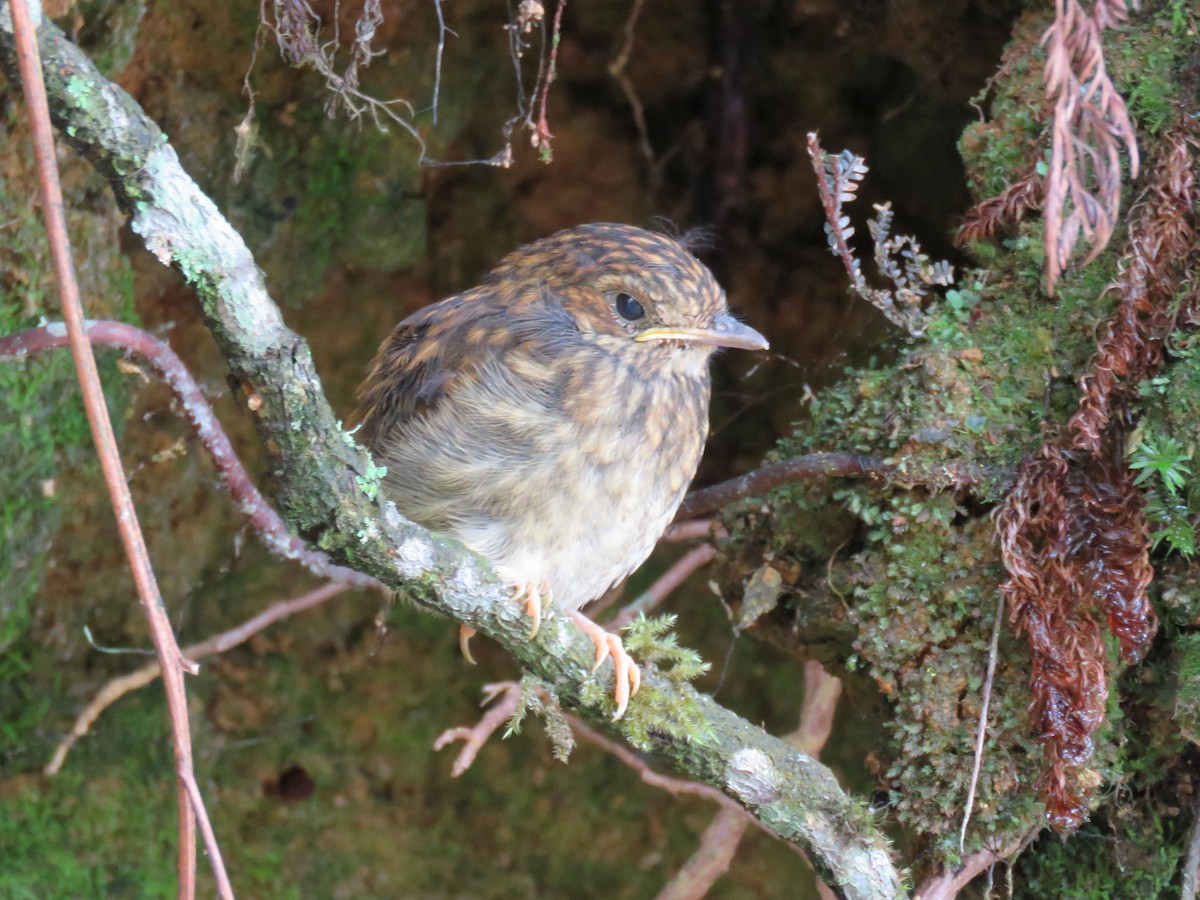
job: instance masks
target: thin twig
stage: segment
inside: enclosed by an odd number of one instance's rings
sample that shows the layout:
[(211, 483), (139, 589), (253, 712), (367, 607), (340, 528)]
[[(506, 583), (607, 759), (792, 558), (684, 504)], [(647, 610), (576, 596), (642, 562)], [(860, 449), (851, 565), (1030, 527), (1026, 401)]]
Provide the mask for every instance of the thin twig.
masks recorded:
[(539, 150), (544, 160), (549, 162), (551, 154), (551, 142), (553, 138), (548, 125), (547, 106), (550, 87), (557, 77), (557, 59), (561, 36), (561, 23), (566, 0), (558, 0), (553, 22), (548, 60), (540, 86), (540, 92), (536, 102), (538, 110), (538, 117), (533, 129), (532, 140), (533, 146)]
[(1181, 876), (1181, 900), (1196, 900), (1198, 888), (1200, 884), (1200, 801), (1194, 807), (1194, 820), (1190, 837), (1188, 843), (1188, 849)]
[(985, 681), (982, 687), (981, 706), (977, 729), (972, 773), (964, 809), (960, 832), (959, 853), (964, 852), (965, 839), (972, 812), (981, 769), (987, 732), (988, 713), (992, 694), (998, 654), (999, 639), (1001, 634), (1004, 605), (1004, 596), (1001, 592), (998, 602), (991, 640)]
[(432, 113), (432, 124), (438, 125), (439, 100), (442, 75), (442, 68), (446, 34), (458, 35), (446, 25), (444, 14), (440, 0), (433, 0), (438, 24), (438, 39), (436, 52), (435, 73), (431, 107)]
[(881, 457), (849, 453), (830, 452), (808, 454), (768, 465), (742, 476), (692, 492), (685, 498), (676, 515), (677, 522), (717, 511), (737, 500), (764, 494), (776, 487), (798, 480), (837, 477), (866, 476), (882, 480), (893, 468)]
[(715, 882), (728, 871), (745, 832), (751, 821), (741, 810), (720, 809), (702, 834), (700, 845), (688, 860), (670, 879), (657, 896), (657, 900), (697, 900), (706, 896)]
[(714, 519), (695, 519), (697, 520), (679, 521), (674, 523), (667, 528), (660, 539), (664, 542), (677, 542), (712, 538), (723, 539), (728, 536), (718, 524), (714, 532)]
[(625, 71), (632, 52), (637, 22), (644, 4), (644, 0), (634, 0), (631, 10), (624, 26), (624, 40), (616, 58), (611, 61), (608, 67), (608, 72), (617, 82), (630, 106), (639, 139), (639, 145), (643, 155), (653, 170), (655, 163), (655, 155), (649, 139), (645, 116), (644, 108), (631, 80)]
[[(717, 879), (727, 872), (750, 820), (743, 810), (733, 811), (727, 808), (719, 811), (705, 830), (698, 848), (658, 895), (657, 900), (696, 900), (706, 895)], [(842, 691), (842, 681), (827, 673), (818, 660), (809, 660), (805, 666), (804, 696), (798, 729), (785, 738), (792, 746), (818, 758), (831, 733), (837, 707)], [(818, 890), (822, 897), (832, 896), (832, 891), (818, 882)]]
[(939, 875), (928, 879), (919, 886), (913, 896), (913, 900), (951, 900), (974, 879), (991, 867), (1012, 857), (1021, 847), (1027, 838), (1023, 837), (998, 849), (982, 849), (970, 855), (956, 868), (948, 870)]
[[(325, 553), (311, 549), (302, 540), (291, 533), (277, 512), (255, 487), (202, 391), (186, 367), (167, 343), (140, 329), (124, 323), (104, 320), (83, 322), (87, 339), (90, 343), (119, 348), (138, 355), (151, 365), (176, 396), (180, 407), (211, 455), (222, 481), (234, 499), (237, 510), (244, 516), (269, 551), (281, 558), (295, 560), (315, 575), (361, 587), (380, 588), (379, 581), (349, 568), (332, 564)], [(61, 322), (49, 324), (0, 337), (0, 362), (20, 361), (29, 355), (65, 346), (69, 339)], [(257, 401), (251, 396), (247, 403), (253, 409)]]
[(206, 844), (221, 897), (234, 897), (217, 843), (207, 841), (211, 831), (199, 792), (191, 793), (188, 786), (194, 783), (184, 672), (193, 668), (179, 650), (158, 588), (122, 466), (90, 342), (85, 334), (84, 317), (72, 260), (42, 67), (29, 0), (9, 3), (22, 84), (29, 113), (39, 181), (39, 190), (56, 280), (87, 415), (122, 540), (155, 648), (162, 666), (173, 737), (179, 804), (179, 846), (178, 871), (180, 895), (191, 899), (195, 892), (196, 816), (204, 821)]
[(712, 544), (700, 544), (689, 551), (675, 563), (646, 590), (625, 607), (609, 622), (605, 626), (607, 630), (615, 632), (621, 630), (640, 614), (648, 613), (664, 601), (663, 600), (698, 569), (712, 560), (716, 552)]
[(715, 512), (740, 499), (762, 495), (777, 487), (797, 481), (841, 477), (864, 477), (880, 481), (886, 480), (901, 484), (921, 484), (932, 487), (966, 489), (978, 486), (991, 476), (1011, 480), (1011, 473), (992, 471), (971, 463), (950, 463), (915, 469), (902, 461), (890, 461), (878, 456), (846, 452), (816, 452), (773, 463), (739, 477), (690, 493), (684, 500), (676, 514), (676, 522)]
[[(313, 608), (350, 589), (351, 585), (344, 582), (331, 582), (304, 595), (275, 603), (254, 617), (222, 633), (187, 647), (184, 652), (191, 659), (196, 660), (232, 649), (280, 620)], [(43, 775), (52, 776), (60, 771), (70, 751), (80, 738), (86, 735), (102, 713), (122, 697), (150, 683), (160, 675), (162, 670), (158, 662), (153, 662), (127, 674), (110, 679), (78, 715), (69, 733), (57, 746), (51, 759), (43, 769)]]
[(511, 681), (484, 685), (483, 690), (485, 696), (480, 706), (487, 706), (499, 697), (500, 699), (485, 712), (478, 723), (470, 728), (463, 726), (447, 729), (440, 734), (433, 744), (433, 750), (437, 752), (452, 743), (460, 741), (464, 744), (452, 765), (451, 777), (457, 778), (470, 768), (479, 752), (494, 732), (511, 719), (520, 700), (522, 687), (518, 682)]

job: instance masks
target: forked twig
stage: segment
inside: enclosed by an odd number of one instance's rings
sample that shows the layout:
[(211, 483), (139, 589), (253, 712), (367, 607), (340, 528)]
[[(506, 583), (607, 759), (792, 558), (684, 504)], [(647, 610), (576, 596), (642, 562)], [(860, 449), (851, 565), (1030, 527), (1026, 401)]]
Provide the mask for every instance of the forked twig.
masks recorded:
[[(250, 619), (222, 633), (186, 648), (184, 652), (189, 658), (195, 660), (224, 652), (243, 643), (276, 622), (315, 607), (351, 588), (350, 584), (343, 582), (331, 582), (299, 597), (277, 602)], [(134, 671), (112, 679), (104, 685), (78, 715), (69, 733), (56, 747), (51, 759), (43, 769), (43, 775), (52, 776), (60, 771), (70, 751), (80, 738), (86, 735), (99, 716), (122, 697), (150, 683), (160, 675), (162, 670), (159, 662), (152, 662)]]

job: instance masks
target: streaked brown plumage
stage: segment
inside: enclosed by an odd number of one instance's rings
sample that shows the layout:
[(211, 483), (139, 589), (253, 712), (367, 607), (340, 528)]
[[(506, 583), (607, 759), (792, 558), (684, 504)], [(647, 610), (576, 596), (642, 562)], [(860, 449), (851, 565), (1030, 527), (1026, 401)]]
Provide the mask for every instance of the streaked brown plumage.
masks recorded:
[[(383, 489), (403, 514), (433, 530), (453, 535), (489, 559), (527, 602), (536, 627), (540, 594), (547, 594), (553, 605), (573, 612), (631, 573), (644, 561), (673, 516), (696, 469), (706, 436), (710, 380), (707, 363), (716, 346), (765, 349), (765, 338), (729, 317), (724, 294), (707, 268), (673, 238), (625, 225), (594, 224), (568, 229), (512, 252), (475, 288), (422, 309), (399, 324), (380, 349), (359, 392), (361, 434), (387, 472)], [(611, 652), (617, 667), (618, 718), (639, 677), (618, 639), (574, 613), (596, 643), (598, 663)]]

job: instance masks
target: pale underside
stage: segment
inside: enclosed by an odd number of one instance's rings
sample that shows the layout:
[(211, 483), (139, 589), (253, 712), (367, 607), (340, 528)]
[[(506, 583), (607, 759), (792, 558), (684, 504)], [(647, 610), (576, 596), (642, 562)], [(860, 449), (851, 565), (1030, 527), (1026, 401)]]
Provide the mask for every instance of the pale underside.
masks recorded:
[[(471, 377), (458, 380), (450, 389), (454, 399), (405, 421), (378, 442), (388, 471), (383, 488), (403, 514), (437, 531), (452, 535), (494, 562), (500, 575), (512, 583), (547, 587), (554, 606), (573, 610), (596, 598), (636, 569), (646, 558), (675, 514), (698, 463), (706, 434), (709, 385), (706, 350), (664, 347), (654, 377), (623, 377), (621, 360), (596, 348), (574, 359), (506, 355), (488, 357)], [(623, 385), (622, 389), (600, 393), (574, 390), (584, 378), (598, 385)], [(592, 398), (587, 409), (580, 405), (579, 396)]]

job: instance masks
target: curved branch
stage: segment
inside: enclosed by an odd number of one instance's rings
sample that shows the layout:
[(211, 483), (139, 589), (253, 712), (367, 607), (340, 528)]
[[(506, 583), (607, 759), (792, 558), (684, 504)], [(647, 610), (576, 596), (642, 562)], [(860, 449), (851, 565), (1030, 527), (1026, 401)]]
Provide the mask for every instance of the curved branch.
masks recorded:
[(881, 481), (920, 484), (936, 487), (970, 488), (982, 484), (991, 474), (981, 466), (965, 463), (951, 463), (916, 472), (906, 463), (866, 454), (843, 452), (815, 452), (764, 466), (747, 474), (691, 493), (685, 498), (676, 515), (677, 522), (715, 512), (737, 500), (764, 494), (777, 487), (797, 481), (846, 477), (863, 477)]
[[(314, 574), (358, 587), (381, 588), (377, 580), (352, 569), (331, 563), (327, 554), (313, 550), (289, 531), (284, 521), (253, 484), (203, 393), (190, 372), (168, 344), (145, 331), (124, 323), (104, 320), (85, 323), (85, 333), (90, 343), (121, 349), (139, 356), (149, 363), (174, 393), (182, 410), (211, 456), (222, 481), (242, 514), (269, 552), (281, 558), (294, 560)], [(59, 323), (49, 324), (0, 337), (0, 362), (19, 360), (31, 354), (66, 346), (68, 339), (65, 328)]]
[[(484, 632), (506, 647), (528, 671), (552, 685), (562, 704), (596, 719), (606, 718), (607, 696), (596, 701), (591, 671), (593, 643), (561, 615), (545, 621), (536, 642), (529, 641), (526, 618), (484, 559), (403, 519), (392, 504), (379, 500), (370, 480), (377, 471), (369, 457), (341, 428), (326, 400), (307, 345), (285, 325), (245, 244), (185, 173), (163, 135), (126, 93), (105, 80), (57, 28), (46, 22), (39, 32), (52, 108), (63, 136), (107, 177), (134, 230), (164, 264), (175, 264), (197, 291), (207, 322), (256, 418), (283, 515), (292, 530), (341, 561), (406, 594), (415, 602)], [(844, 794), (828, 769), (689, 688), (649, 671), (638, 697), (618, 727), (640, 750), (653, 752), (693, 778), (722, 790), (778, 835), (808, 848), (824, 879), (848, 897), (894, 898), (900, 891), (900, 877), (865, 804)], [(0, 64), (13, 72), (12, 34), (0, 27)]]

